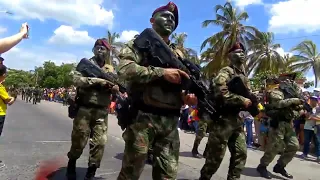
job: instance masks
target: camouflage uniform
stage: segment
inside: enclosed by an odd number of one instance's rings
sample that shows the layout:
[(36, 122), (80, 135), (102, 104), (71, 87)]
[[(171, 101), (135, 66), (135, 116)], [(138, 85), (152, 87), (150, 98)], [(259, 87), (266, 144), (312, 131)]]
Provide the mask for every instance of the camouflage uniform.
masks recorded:
[[(211, 120), (208, 114), (203, 114), (200, 119), (198, 127), (199, 127), (195, 138), (193, 147), (192, 152), (193, 156), (197, 158), (201, 158), (201, 156), (198, 151), (198, 146), (200, 145), (201, 141), (206, 135), (208, 130), (212, 124), (213, 122), (213, 120)], [(205, 152), (204, 150), (203, 156), (206, 156), (206, 154), (208, 151), (208, 145), (206, 145)]]
[(37, 104), (39, 96), (40, 90), (37, 88), (35, 88), (32, 93), (33, 97), (32, 96), (33, 102), (33, 104)]
[(25, 100), (26, 94), (26, 89), (24, 88), (22, 88), (21, 91), (22, 100)]
[[(292, 124), (292, 120), (299, 116), (299, 112), (293, 109), (293, 106), (297, 106), (301, 105), (302, 101), (297, 98), (292, 98), (284, 99), (284, 95), (279, 89), (275, 89), (268, 92), (268, 96), (267, 98), (271, 106), (281, 110), (274, 112), (277, 114), (273, 114), (273, 117), (279, 117), (277, 118), (272, 118), (270, 123), (270, 127), (268, 135), (268, 142), (266, 146), (265, 152), (263, 156), (257, 169), (261, 176), (267, 178), (271, 178), (266, 168), (273, 160), (278, 153), (278, 152), (282, 152), (282, 153), (276, 165), (273, 170), (274, 172), (279, 173), (288, 178), (292, 178), (292, 175), (288, 174), (284, 169), (288, 163), (292, 160), (299, 148), (299, 143), (293, 128)], [(266, 108), (266, 115), (273, 113)]]
[[(250, 88), (248, 79), (243, 67), (240, 69), (231, 63), (231, 65), (221, 69), (217, 75), (212, 81), (212, 89), (215, 94), (220, 94), (225, 106), (225, 112), (220, 112), (222, 113), (219, 119), (215, 121), (210, 130), (208, 139), (206, 160), (204, 165), (201, 170), (200, 180), (210, 180), (213, 175), (218, 169), (224, 157), (227, 145), (231, 155), (227, 180), (233, 180), (239, 179), (246, 162), (247, 154), (246, 139), (243, 127), (243, 122), (239, 116), (240, 109), (227, 108), (230, 107), (240, 107), (244, 108), (244, 105), (246, 98), (242, 96), (233, 93), (228, 90), (227, 84), (234, 76), (240, 76), (247, 86), (247, 88)], [(240, 43), (236, 43), (229, 51), (230, 53), (240, 48), (245, 51), (244, 47)]]
[[(76, 71), (72, 72), (73, 77), (73, 81), (75, 85), (78, 89), (77, 98), (76, 102), (79, 107), (77, 114), (73, 121), (73, 128), (71, 136), (72, 145), (68, 154), (69, 159), (67, 176), (71, 179), (75, 178), (75, 164), (76, 160), (80, 157), (86, 145), (89, 139), (89, 158), (87, 176), (93, 177), (97, 168), (99, 168), (104, 152), (104, 148), (107, 141), (108, 116), (108, 112), (106, 108), (110, 105), (110, 101), (111, 89), (105, 86), (101, 85), (101, 79), (97, 78), (83, 77), (80, 72)], [(106, 63), (102, 69), (106, 72), (113, 72), (113, 67), (107, 64)], [(94, 57), (90, 59), (91, 63), (98, 65)]]
[[(152, 147), (153, 161), (153, 168), (152, 179), (159, 180), (172, 180), (176, 179), (178, 167), (179, 152), (180, 144), (179, 133), (177, 129), (181, 105), (182, 107), (181, 91), (173, 91), (171, 87), (167, 88), (159, 83), (153, 83), (156, 81), (163, 80), (164, 68), (149, 66), (141, 66), (143, 55), (138, 52), (133, 46), (133, 41), (129, 41), (121, 51), (119, 56), (121, 60), (118, 69), (119, 77), (127, 82), (129, 86), (129, 96), (133, 99), (133, 103), (132, 107), (136, 108), (138, 112), (131, 125), (127, 127), (123, 134), (123, 138), (125, 142), (125, 147), (121, 170), (117, 179), (120, 180), (138, 180), (144, 168), (145, 162), (149, 148)], [(177, 27), (177, 10), (175, 5), (171, 1), (168, 5), (157, 9), (154, 14), (158, 11), (167, 10), (167, 7), (173, 7), (173, 11)], [(177, 56), (183, 56), (174, 45), (169, 43), (169, 46)], [(136, 97), (135, 94), (137, 92), (143, 95)]]
[(26, 90), (26, 95), (25, 99), (27, 103), (31, 102), (32, 94), (32, 90), (29, 86)]

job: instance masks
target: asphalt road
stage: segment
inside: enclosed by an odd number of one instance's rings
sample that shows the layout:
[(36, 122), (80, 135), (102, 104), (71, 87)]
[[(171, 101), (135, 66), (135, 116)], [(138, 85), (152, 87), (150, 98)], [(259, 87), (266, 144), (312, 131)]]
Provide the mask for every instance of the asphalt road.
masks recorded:
[[(66, 107), (54, 102), (44, 102), (36, 105), (28, 104), (18, 99), (17, 102), (9, 108), (7, 117), (3, 133), (0, 139), (0, 159), (5, 162), (6, 167), (0, 169), (0, 180), (32, 180), (36, 170), (40, 163), (46, 160), (56, 158), (62, 158), (61, 167), (49, 178), (52, 180), (63, 180), (65, 175), (66, 155), (70, 147), (70, 136), (72, 128), (72, 120), (67, 117), (67, 111)], [(101, 167), (96, 174), (99, 179), (106, 179), (115, 180), (121, 167), (121, 159), (124, 146), (121, 136), (121, 129), (117, 126), (115, 117), (111, 115), (109, 118), (108, 142), (105, 149), (105, 152)], [(192, 158), (190, 151), (193, 143), (194, 135), (181, 132), (180, 135), (181, 142), (180, 153), (180, 162), (178, 175), (178, 179), (182, 180), (187, 179), (197, 179), (204, 160)], [(294, 175), (294, 179), (301, 180), (316, 180), (320, 179), (320, 173), (319, 169), (320, 165), (312, 161), (314, 158), (309, 161), (304, 161), (296, 158), (287, 167), (288, 171)], [(263, 152), (253, 150), (249, 150), (247, 163), (241, 179), (247, 180), (260, 179), (255, 169)], [(87, 147), (77, 164), (78, 179), (83, 179), (87, 167), (88, 151)], [(217, 180), (225, 180), (228, 169), (229, 153), (227, 153), (225, 158), (216, 174), (212, 179)], [(147, 164), (140, 179), (145, 180), (150, 180), (152, 172), (151, 166)], [(199, 148), (203, 151), (206, 140), (204, 140)], [(275, 174), (274, 179), (283, 179)], [(276, 164), (275, 160), (272, 165)], [(273, 167), (270, 165), (269, 170)]]

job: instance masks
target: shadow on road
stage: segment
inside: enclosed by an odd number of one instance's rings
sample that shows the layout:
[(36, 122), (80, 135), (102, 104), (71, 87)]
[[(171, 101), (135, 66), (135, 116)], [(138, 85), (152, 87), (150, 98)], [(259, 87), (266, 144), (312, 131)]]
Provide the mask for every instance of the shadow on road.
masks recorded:
[[(246, 176), (253, 177), (260, 177), (259, 173), (257, 172), (256, 168), (249, 167), (245, 167), (242, 172), (241, 174)], [(272, 174), (271, 173), (272, 178), (277, 179), (283, 180), (284, 178), (280, 176)]]
[[(60, 168), (56, 171), (50, 174), (47, 178), (49, 180), (61, 180), (66, 179), (66, 167), (62, 167)], [(77, 174), (77, 179), (84, 179), (87, 169), (87, 168), (82, 167), (78, 167), (76, 170)], [(101, 180), (105, 178), (101, 178), (97, 177), (94, 179), (99, 180)]]
[(119, 153), (115, 156), (114, 157), (114, 158), (122, 161), (123, 159), (124, 153)]
[(180, 151), (179, 156), (186, 157), (190, 157), (194, 158), (191, 151), (183, 151), (185, 152), (181, 152)]

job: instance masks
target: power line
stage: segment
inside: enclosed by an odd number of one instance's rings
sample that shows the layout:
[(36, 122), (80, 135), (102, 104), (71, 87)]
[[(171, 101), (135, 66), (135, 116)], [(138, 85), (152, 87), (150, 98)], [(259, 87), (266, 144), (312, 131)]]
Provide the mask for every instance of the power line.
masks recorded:
[[(292, 37), (282, 38), (274, 39), (274, 41), (281, 41), (286, 40), (299, 39), (303, 38), (316, 37), (320, 37), (320, 34), (312, 34), (314, 35), (299, 36)], [(201, 47), (201, 45), (193, 45), (191, 46), (187, 46), (190, 47)]]

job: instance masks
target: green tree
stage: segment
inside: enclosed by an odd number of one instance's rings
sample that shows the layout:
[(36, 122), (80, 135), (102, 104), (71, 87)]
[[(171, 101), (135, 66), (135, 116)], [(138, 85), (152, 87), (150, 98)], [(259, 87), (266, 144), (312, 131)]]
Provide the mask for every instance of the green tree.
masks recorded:
[(115, 32), (111, 33), (108, 29), (107, 34), (107, 38), (106, 36), (107, 41), (112, 48), (111, 53), (111, 55), (109, 61), (106, 63), (111, 64), (111, 62), (114, 66), (115, 64), (115, 62), (113, 62), (113, 59), (117, 59), (115, 60), (119, 61), (118, 55), (119, 53), (118, 49), (123, 47), (125, 43), (117, 41), (118, 38), (120, 38), (120, 34)]
[(275, 73), (279, 73), (282, 68), (283, 66), (284, 68), (284, 59), (277, 51), (278, 48), (280, 48), (280, 44), (275, 44), (274, 41), (274, 34), (270, 32), (258, 32), (260, 33), (256, 33), (256, 37), (248, 42), (250, 48), (247, 50), (252, 53), (248, 55), (247, 71), (250, 75), (252, 71), (254, 75), (259, 73), (262, 72), (269, 71)]
[(232, 5), (229, 1), (223, 5), (216, 5), (215, 7), (216, 19), (212, 20), (205, 20), (202, 24), (203, 27), (206, 27), (211, 24), (216, 25), (221, 27), (222, 29), (221, 31), (208, 38), (203, 42), (201, 46), (201, 50), (205, 48), (209, 43), (209, 48), (205, 54), (206, 56), (210, 54), (211, 62), (207, 65), (206, 70), (209, 74), (216, 73), (222, 67), (227, 65), (229, 61), (226, 61), (227, 57), (227, 53), (230, 48), (236, 41), (240, 41), (242, 43), (246, 46), (248, 41), (254, 38), (255, 34), (258, 30), (255, 27), (242, 24), (242, 22), (247, 20), (249, 17), (248, 13), (244, 11), (240, 11), (232, 6)]
[(194, 49), (185, 47), (184, 45), (187, 37), (187, 34), (185, 33), (179, 33), (181, 34), (174, 33), (173, 35), (172, 33), (171, 39), (175, 44), (178, 49), (184, 54), (185, 58), (189, 59), (192, 62), (196, 64), (200, 64), (200, 60), (199, 59), (197, 53)]
[(319, 79), (320, 79), (320, 54), (315, 43), (314, 43), (310, 40), (305, 40), (294, 47), (293, 47), (291, 51), (298, 53), (292, 57), (295, 58), (296, 63), (292, 65), (293, 69), (301, 71), (305, 73), (311, 69), (312, 69), (313, 73), (315, 77), (315, 84), (314, 82), (315, 87), (317, 87)]

